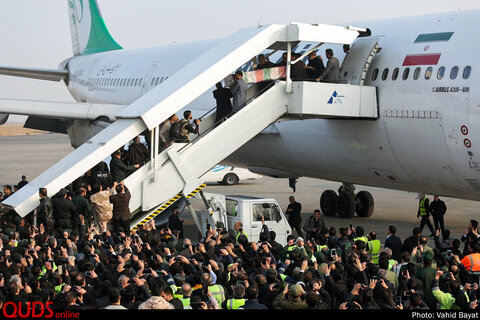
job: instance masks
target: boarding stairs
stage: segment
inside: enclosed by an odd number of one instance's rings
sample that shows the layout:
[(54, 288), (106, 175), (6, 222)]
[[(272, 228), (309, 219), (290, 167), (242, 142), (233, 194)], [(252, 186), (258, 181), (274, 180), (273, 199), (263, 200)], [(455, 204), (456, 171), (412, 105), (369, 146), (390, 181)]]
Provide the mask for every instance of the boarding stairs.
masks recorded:
[(276, 80), (272, 86), (252, 99), (239, 111), (217, 126), (212, 123), (206, 127), (202, 124), (203, 134), (189, 143), (176, 143), (160, 153), (158, 149), (158, 126), (172, 114), (182, 109), (251, 58), (266, 49), (285, 48), (290, 53), (292, 46), (300, 41), (308, 41), (320, 43), (352, 43), (360, 33), (357, 28), (320, 25), (291, 24), (287, 25), (271, 25), (241, 30), (224, 40), (173, 75), (165, 82), (123, 109), (116, 117), (116, 121), (58, 162), (6, 200), (3, 205), (13, 209), (23, 218), (38, 206), (38, 188), (43, 187), (47, 188), (49, 195), (53, 195), (138, 135), (147, 130), (151, 131), (152, 149), (150, 162), (141, 167), (124, 180), (131, 192), (130, 210), (143, 213), (136, 218), (135, 227), (154, 217), (162, 206), (178, 195), (188, 195), (202, 185), (201, 176), (266, 128), (279, 119), (340, 118), (376, 119), (378, 115), (377, 107), (376, 88), (362, 85), (321, 83), (302, 81), (294, 82), (290, 80), (288, 66), (286, 80)]

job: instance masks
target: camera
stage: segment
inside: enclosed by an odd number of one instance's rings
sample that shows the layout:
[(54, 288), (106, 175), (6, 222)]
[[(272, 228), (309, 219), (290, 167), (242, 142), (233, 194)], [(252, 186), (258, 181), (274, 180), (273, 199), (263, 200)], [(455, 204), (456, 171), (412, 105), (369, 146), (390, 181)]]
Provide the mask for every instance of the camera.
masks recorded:
[(85, 274), (85, 276), (90, 277), (91, 277), (91, 271), (86, 271)]
[(332, 257), (337, 255), (336, 250), (337, 249), (331, 249), (331, 255)]

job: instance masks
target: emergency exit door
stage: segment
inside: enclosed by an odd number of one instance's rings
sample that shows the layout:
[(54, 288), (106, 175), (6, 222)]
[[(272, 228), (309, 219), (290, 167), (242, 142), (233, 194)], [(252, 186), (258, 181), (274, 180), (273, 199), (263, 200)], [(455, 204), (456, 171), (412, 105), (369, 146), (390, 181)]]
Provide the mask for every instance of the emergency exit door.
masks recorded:
[(354, 85), (363, 85), (372, 60), (378, 50), (378, 38), (363, 38), (355, 41), (352, 46), (350, 51), (344, 59), (341, 68), (341, 79), (343, 83), (348, 83)]

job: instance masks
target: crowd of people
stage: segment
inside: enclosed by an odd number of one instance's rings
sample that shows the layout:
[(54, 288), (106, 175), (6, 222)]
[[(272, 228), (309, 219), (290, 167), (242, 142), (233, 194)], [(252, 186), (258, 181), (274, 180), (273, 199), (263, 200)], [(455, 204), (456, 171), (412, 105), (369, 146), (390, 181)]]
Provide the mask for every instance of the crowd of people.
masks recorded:
[[(288, 219), (298, 236), (288, 235), (287, 245), (281, 245), (265, 223), (258, 239), (253, 239), (239, 226), (227, 231), (222, 223), (211, 227), (198, 242), (183, 236), (182, 224), (177, 207), (168, 226), (158, 228), (152, 220), (137, 231), (130, 231), (128, 206), (129, 192), (127, 187), (115, 181), (104, 189), (101, 184), (85, 185), (87, 174), (70, 186), (72, 190), (64, 189), (51, 200), (44, 189), (39, 190), (40, 201), (37, 216), (32, 215), (22, 218), (13, 211), (3, 210), (0, 214), (0, 305), (8, 302), (21, 303), (26, 308), (28, 302), (49, 303), (54, 310), (93, 309), (365, 309), (387, 309), (406, 310), (429, 309), (455, 309), (472, 310), (477, 308), (478, 276), (480, 269), (480, 248), (478, 222), (472, 219), (462, 239), (451, 239), (449, 230), (436, 230), (433, 239), (421, 234), (421, 229), (415, 226), (411, 236), (403, 240), (396, 236), (396, 226), (388, 226), (388, 237), (382, 246), (375, 231), (366, 233), (362, 226), (340, 228), (328, 227), (318, 209), (303, 223), (297, 219)], [(301, 212), (301, 206), (292, 195), (286, 214), (292, 217)], [(100, 166), (101, 178), (109, 177), (108, 167)], [(53, 220), (43, 217), (42, 210), (52, 212)], [(57, 213), (68, 211), (73, 215), (70, 219)], [(90, 171), (90, 177), (99, 175)], [(4, 188), (7, 197), (12, 194)]]

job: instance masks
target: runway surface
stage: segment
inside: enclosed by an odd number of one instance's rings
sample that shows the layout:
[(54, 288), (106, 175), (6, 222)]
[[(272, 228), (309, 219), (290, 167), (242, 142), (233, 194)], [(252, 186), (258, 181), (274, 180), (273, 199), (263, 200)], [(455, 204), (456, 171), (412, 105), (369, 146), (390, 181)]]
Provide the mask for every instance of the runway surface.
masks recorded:
[[(29, 181), (73, 150), (66, 135), (55, 134), (32, 135), (0, 137), (0, 185), (19, 183), (22, 174), (26, 175)], [(328, 217), (322, 216), (328, 226), (333, 226), (337, 228), (351, 224), (364, 226), (366, 232), (375, 230), (383, 244), (388, 226), (392, 224), (397, 227), (397, 234), (403, 239), (411, 235), (412, 228), (419, 225), (420, 220), (416, 217), (418, 202), (415, 198), (416, 193), (361, 186), (357, 184), (356, 191), (367, 190), (373, 195), (375, 202), (375, 210), (373, 216), (369, 218), (354, 217), (350, 219), (342, 219), (338, 217)], [(238, 194), (276, 198), (284, 212), (288, 204), (288, 197), (293, 194), (286, 179), (264, 178), (252, 181), (241, 181), (238, 185), (226, 186), (215, 184), (209, 184), (204, 190), (211, 193)], [(458, 238), (464, 233), (470, 219), (480, 220), (480, 202), (443, 197), (448, 209), (445, 218), (446, 227), (451, 230), (452, 238)], [(304, 222), (312, 213), (314, 209), (319, 208), (319, 199), (322, 192), (327, 189), (337, 190), (341, 183), (309, 178), (300, 178), (297, 187), (296, 198), (302, 205), (302, 217)], [(193, 240), (198, 240), (198, 233), (187, 209), (181, 215), (185, 220), (185, 234)], [(194, 201), (194, 209), (202, 209), (202, 201)], [(426, 227), (423, 233), (427, 235), (430, 233)]]

